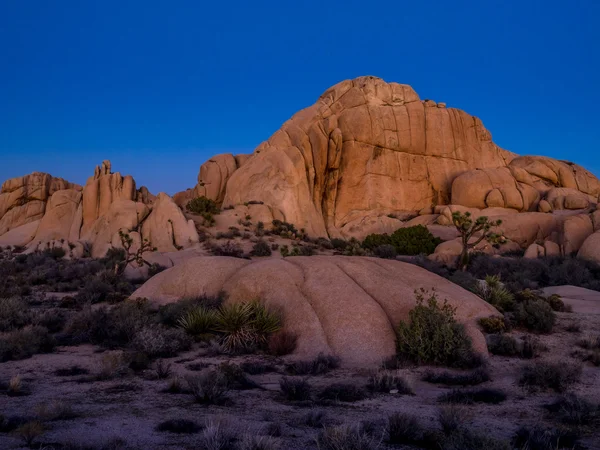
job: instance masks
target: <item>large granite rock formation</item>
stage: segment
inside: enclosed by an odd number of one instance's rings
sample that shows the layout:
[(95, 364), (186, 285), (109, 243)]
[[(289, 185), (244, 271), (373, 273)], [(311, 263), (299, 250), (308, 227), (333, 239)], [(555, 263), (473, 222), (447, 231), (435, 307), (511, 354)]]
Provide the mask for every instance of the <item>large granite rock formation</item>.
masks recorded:
[(414, 289), (435, 287), (439, 300), (447, 299), (456, 310), (457, 320), (464, 323), (477, 351), (487, 353), (485, 340), (477, 325), (477, 319), (499, 313), (493, 307), (473, 294), (440, 277), (412, 264), (374, 258), (330, 256), (314, 256), (254, 261), (224, 257), (199, 257), (190, 259), (153, 277), (131, 296), (147, 298), (156, 306), (203, 294), (216, 295), (223, 290), (228, 295), (227, 302), (241, 302), (259, 298), (268, 305), (283, 312), (286, 329), (299, 335), (296, 356), (306, 358), (317, 356), (321, 352), (338, 355), (346, 366), (373, 367), (395, 353), (395, 327), (402, 320), (407, 320), (409, 311), (416, 305)]

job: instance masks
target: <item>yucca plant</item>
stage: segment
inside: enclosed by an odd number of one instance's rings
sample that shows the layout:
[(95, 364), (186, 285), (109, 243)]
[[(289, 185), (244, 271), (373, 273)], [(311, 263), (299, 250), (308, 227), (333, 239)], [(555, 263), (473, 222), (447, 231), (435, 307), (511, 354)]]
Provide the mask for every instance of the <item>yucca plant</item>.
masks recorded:
[(252, 310), (252, 320), (251, 324), (255, 331), (258, 342), (261, 346), (267, 345), (269, 336), (274, 333), (278, 332), (281, 328), (281, 320), (280, 315), (268, 310), (264, 305), (257, 301), (254, 301), (250, 303)]
[(199, 306), (186, 314), (179, 319), (178, 324), (185, 332), (200, 340), (209, 340), (217, 330), (219, 323), (219, 313), (213, 309), (209, 309), (202, 306)]
[(268, 342), (268, 337), (280, 329), (281, 325), (281, 321), (279, 315), (270, 311), (258, 301), (255, 300), (250, 302), (232, 304), (221, 307), (218, 312), (218, 315), (216, 331), (223, 334), (222, 343), (226, 350), (235, 353), (246, 352), (254, 350), (258, 347), (265, 346)]
[(218, 312), (216, 330), (223, 335), (223, 346), (228, 351), (236, 353), (248, 351), (255, 347), (257, 340), (257, 335), (252, 325), (253, 311), (253, 307), (251, 303), (236, 303), (221, 307)]

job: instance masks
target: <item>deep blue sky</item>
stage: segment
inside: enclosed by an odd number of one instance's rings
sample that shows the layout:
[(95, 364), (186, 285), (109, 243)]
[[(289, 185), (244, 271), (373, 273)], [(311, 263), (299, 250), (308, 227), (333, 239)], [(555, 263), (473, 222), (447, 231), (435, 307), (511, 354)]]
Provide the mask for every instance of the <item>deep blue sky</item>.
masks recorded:
[(150, 1), (70, 1), (0, 0), (0, 180), (41, 170), (82, 184), (102, 159), (111, 159), (114, 170), (133, 175), (139, 185), (147, 185), (151, 190), (172, 193), (194, 185), (200, 164), (213, 154), (248, 152), (268, 137), (297, 110), (312, 104), (325, 89), (341, 80), (368, 74), (412, 85), (421, 97), (449, 103), (481, 118), (498, 145), (521, 154), (542, 154), (580, 163), (600, 175), (600, 49), (600, 1), (594, 0), (378, 1)]

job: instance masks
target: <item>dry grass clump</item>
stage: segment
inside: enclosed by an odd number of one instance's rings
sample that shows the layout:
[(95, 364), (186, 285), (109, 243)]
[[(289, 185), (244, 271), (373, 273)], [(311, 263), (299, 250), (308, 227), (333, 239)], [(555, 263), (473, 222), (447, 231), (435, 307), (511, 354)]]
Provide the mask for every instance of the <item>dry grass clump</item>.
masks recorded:
[(367, 387), (371, 392), (387, 393), (405, 395), (415, 395), (411, 385), (401, 373), (396, 371), (381, 370), (369, 376)]
[(582, 369), (581, 365), (575, 363), (543, 361), (537, 361), (526, 365), (522, 368), (519, 380), (519, 384), (531, 391), (541, 391), (552, 390), (559, 393), (564, 392), (572, 385), (578, 381), (581, 375)]

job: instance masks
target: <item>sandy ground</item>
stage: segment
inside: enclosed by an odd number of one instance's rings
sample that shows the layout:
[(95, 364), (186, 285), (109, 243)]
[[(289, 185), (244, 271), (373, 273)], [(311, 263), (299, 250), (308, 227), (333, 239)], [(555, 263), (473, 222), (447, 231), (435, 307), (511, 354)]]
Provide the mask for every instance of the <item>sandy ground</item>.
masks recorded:
[[(425, 426), (437, 427), (438, 396), (452, 388), (432, 384), (419, 380), (426, 368), (400, 369), (412, 383), (416, 395), (378, 394), (356, 403), (312, 404), (292, 404), (281, 398), (278, 381), (286, 374), (282, 359), (262, 356), (228, 357), (207, 357), (203, 349), (197, 348), (165, 361), (171, 364), (173, 375), (182, 376), (195, 373), (194, 364), (214, 366), (224, 362), (264, 361), (275, 365), (278, 372), (249, 376), (261, 388), (229, 391), (230, 404), (220, 406), (205, 406), (195, 403), (191, 394), (171, 394), (162, 392), (168, 384), (168, 380), (158, 380), (152, 368), (136, 375), (132, 373), (107, 381), (95, 381), (91, 378), (98, 370), (103, 351), (89, 344), (76, 347), (59, 347), (55, 353), (35, 356), (26, 360), (0, 363), (0, 381), (6, 382), (15, 375), (20, 375), (27, 395), (15, 397), (0, 394), (0, 415), (35, 417), (38, 405), (59, 400), (72, 406), (77, 418), (50, 422), (45, 432), (36, 441), (33, 448), (58, 448), (66, 443), (100, 446), (115, 438), (120, 438), (134, 449), (188, 449), (201, 448), (198, 443), (200, 434), (179, 434), (157, 431), (156, 426), (167, 419), (190, 419), (202, 425), (209, 419), (222, 419), (226, 427), (238, 434), (265, 434), (274, 423), (280, 425), (282, 435), (277, 437), (283, 449), (313, 449), (320, 429), (304, 425), (303, 417), (312, 410), (325, 411), (325, 425), (371, 421), (379, 424), (382, 433), (387, 416), (394, 412), (405, 412), (417, 415)], [(489, 362), (493, 379), (478, 386), (500, 388), (506, 392), (508, 399), (499, 405), (465, 405), (473, 427), (495, 437), (509, 439), (519, 426), (541, 424), (552, 426), (543, 407), (558, 396), (554, 393), (531, 394), (517, 385), (519, 368), (530, 361), (515, 358), (491, 356)], [(587, 312), (559, 313), (554, 334), (538, 337), (549, 348), (540, 358), (576, 364), (571, 355), (580, 337), (600, 331), (600, 312), (597, 308), (594, 314)], [(315, 389), (337, 382), (349, 382), (361, 386), (366, 386), (369, 371), (337, 369), (325, 375), (310, 377), (309, 381)], [(586, 364), (581, 379), (572, 391), (590, 400), (600, 403), (600, 368)], [(22, 448), (22, 441), (11, 434), (0, 433), (0, 449)], [(90, 375), (56, 376), (55, 370), (69, 368), (75, 365), (88, 370)], [(600, 449), (600, 432), (598, 436), (586, 435), (582, 443), (591, 449)], [(576, 321), (581, 325), (581, 332), (568, 332), (565, 327)], [(387, 448), (384, 442), (380, 448)]]

